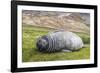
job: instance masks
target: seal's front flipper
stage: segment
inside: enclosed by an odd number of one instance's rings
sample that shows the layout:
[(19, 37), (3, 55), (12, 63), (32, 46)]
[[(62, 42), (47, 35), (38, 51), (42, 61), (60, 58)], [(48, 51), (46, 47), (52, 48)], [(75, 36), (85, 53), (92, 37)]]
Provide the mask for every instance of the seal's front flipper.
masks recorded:
[(71, 52), (73, 51), (69, 50), (63, 49), (62, 52)]

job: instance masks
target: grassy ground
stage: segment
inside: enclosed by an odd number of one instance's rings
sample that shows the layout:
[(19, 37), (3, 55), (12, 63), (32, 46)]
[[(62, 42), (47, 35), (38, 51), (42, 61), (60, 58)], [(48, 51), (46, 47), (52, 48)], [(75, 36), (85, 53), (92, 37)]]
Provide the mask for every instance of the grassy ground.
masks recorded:
[(51, 29), (46, 29), (38, 27), (28, 26), (23, 26), (23, 42), (22, 40), (23, 45), (22, 48), (23, 46), (22, 51), (22, 58), (23, 62), (27, 62), (40, 61), (47, 61), (62, 60), (72, 60), (85, 59), (89, 59), (90, 57), (90, 52), (89, 39), (89, 35), (84, 34), (80, 33), (82, 34), (78, 33), (75, 34), (77, 34), (82, 38), (84, 43), (85, 43), (85, 47), (78, 51), (72, 52), (63, 52), (49, 53), (42, 53), (38, 51), (37, 50), (35, 43), (36, 43), (36, 39), (40, 36), (47, 34), (50, 30), (51, 32)]

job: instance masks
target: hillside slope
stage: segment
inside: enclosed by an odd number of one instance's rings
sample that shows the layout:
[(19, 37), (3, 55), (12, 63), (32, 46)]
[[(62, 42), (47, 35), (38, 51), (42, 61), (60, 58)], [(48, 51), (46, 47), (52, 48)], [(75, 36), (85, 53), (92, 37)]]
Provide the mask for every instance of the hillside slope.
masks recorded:
[(37, 11), (30, 11), (24, 10), (23, 13), (23, 17), (22, 15), (23, 19), (22, 18), (23, 25), (31, 25), (35, 26), (44, 27), (50, 28), (58, 30), (65, 30), (69, 31), (76, 32), (88, 33), (88, 35), (90, 31), (89, 26), (86, 25), (89, 24), (89, 19), (87, 24), (87, 21), (85, 19), (86, 15), (85, 18), (82, 13), (72, 13), (58, 12), (51, 12)]

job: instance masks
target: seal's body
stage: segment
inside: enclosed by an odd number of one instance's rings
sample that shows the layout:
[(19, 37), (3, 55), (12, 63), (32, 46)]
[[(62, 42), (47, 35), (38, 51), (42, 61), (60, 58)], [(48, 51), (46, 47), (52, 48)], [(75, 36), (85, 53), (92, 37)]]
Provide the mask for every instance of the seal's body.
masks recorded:
[(83, 43), (81, 38), (77, 35), (71, 32), (67, 31), (59, 31), (55, 32), (49, 33), (48, 34), (39, 38), (37, 42), (37, 48), (41, 51), (45, 52), (49, 52), (64, 51), (73, 51), (78, 50), (83, 47)]

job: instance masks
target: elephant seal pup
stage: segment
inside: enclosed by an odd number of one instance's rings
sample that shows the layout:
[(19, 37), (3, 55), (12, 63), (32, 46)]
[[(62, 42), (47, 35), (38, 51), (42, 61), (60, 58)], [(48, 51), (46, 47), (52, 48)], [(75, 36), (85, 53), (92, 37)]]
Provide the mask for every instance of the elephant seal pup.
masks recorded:
[(81, 38), (77, 35), (74, 33), (67, 31), (55, 31), (57, 32), (48, 33), (48, 34), (41, 37), (37, 39), (36, 45), (39, 51), (44, 52), (55, 52), (60, 51), (69, 52), (78, 50), (82, 48), (83, 46), (83, 42)]

